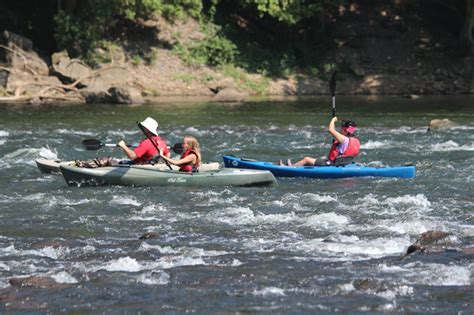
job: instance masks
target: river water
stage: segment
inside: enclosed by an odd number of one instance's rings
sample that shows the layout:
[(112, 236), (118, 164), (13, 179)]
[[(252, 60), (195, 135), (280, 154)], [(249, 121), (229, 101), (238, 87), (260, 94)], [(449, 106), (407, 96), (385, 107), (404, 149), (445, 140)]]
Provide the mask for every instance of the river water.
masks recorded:
[[(472, 246), (474, 237), (474, 99), (470, 97), (429, 97), (412, 100), (401, 98), (337, 97), (337, 110), (340, 117), (357, 121), (362, 148), (359, 162), (369, 165), (400, 165), (412, 163), (418, 167), (416, 179), (364, 178), (336, 180), (300, 179), (280, 179), (277, 187), (256, 188), (98, 187), (68, 187), (60, 175), (41, 174), (35, 166), (35, 158), (86, 159), (101, 155), (124, 156), (116, 148), (107, 148), (97, 151), (85, 151), (81, 146), (81, 139), (96, 138), (106, 142), (138, 142), (142, 136), (134, 123), (150, 115), (159, 121), (159, 130), (170, 144), (181, 141), (184, 134), (193, 134), (201, 141), (203, 160), (221, 162), (224, 154), (273, 161), (326, 155), (331, 139), (325, 130), (330, 118), (330, 98), (325, 97), (278, 101), (266, 101), (220, 105), (198, 100), (175, 100), (139, 106), (44, 105), (40, 106), (0, 105), (0, 313), (97, 313), (144, 314), (193, 312), (202, 314), (253, 313), (410, 313), (467, 314), (472, 312), (474, 304), (473, 275), (473, 256), (452, 250), (440, 254), (403, 256), (406, 250), (424, 231), (437, 230), (451, 233), (455, 248)], [(11, 286), (10, 278), (27, 276), (50, 277), (58, 284), (44, 288)], [(426, 132), (427, 123), (433, 118), (448, 118), (458, 125), (452, 128)], [(157, 232), (159, 237), (146, 240), (137, 239), (146, 232)]]

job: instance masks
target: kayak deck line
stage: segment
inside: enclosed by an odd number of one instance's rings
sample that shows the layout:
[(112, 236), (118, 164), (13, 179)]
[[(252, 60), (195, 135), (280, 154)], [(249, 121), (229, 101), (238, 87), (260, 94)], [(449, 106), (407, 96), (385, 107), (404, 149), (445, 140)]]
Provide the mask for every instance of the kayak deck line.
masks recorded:
[[(63, 165), (74, 166), (76, 161), (72, 160), (68, 161), (64, 161), (57, 159), (36, 159), (35, 161), (38, 168), (42, 173), (54, 173), (61, 174), (60, 166)], [(210, 162), (208, 163), (204, 163), (200, 165), (199, 170), (201, 172), (215, 171), (220, 169), (220, 162)], [(155, 169), (166, 170), (169, 168), (163, 163), (156, 163), (158, 164), (153, 164), (139, 165), (149, 169)], [(179, 170), (180, 167), (172, 165), (173, 170)], [(136, 167), (137, 165), (133, 165)]]

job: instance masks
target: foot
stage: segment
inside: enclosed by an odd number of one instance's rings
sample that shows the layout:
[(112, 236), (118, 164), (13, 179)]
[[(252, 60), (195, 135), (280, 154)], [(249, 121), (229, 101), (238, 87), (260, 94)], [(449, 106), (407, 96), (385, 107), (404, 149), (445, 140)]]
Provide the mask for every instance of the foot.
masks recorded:
[(279, 166), (284, 166), (284, 165), (282, 161), (283, 160), (279, 160)]
[(287, 164), (288, 166), (292, 166), (292, 164), (291, 159), (288, 159)]

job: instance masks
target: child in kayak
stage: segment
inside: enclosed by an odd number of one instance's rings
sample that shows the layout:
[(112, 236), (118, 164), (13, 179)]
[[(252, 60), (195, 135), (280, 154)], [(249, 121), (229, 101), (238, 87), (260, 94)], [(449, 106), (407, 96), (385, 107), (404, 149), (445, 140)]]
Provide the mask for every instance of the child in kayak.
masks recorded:
[(330, 122), (328, 128), (329, 133), (334, 137), (334, 141), (330, 150), (327, 158), (320, 161), (314, 158), (308, 156), (293, 164), (288, 159), (288, 166), (322, 166), (333, 165), (336, 160), (336, 158), (353, 156), (352, 157), (357, 156), (360, 150), (360, 142), (354, 135), (357, 126), (355, 122), (351, 121), (343, 121), (340, 133), (335, 128), (335, 124), (338, 120), (337, 117), (333, 117)]
[(192, 136), (186, 135), (183, 140), (183, 151), (184, 151), (179, 160), (171, 159), (169, 157), (163, 156), (163, 151), (160, 147), (160, 153), (163, 159), (171, 164), (175, 165), (180, 166), (179, 171), (186, 172), (197, 172), (200, 164), (201, 160), (200, 146), (198, 140)]

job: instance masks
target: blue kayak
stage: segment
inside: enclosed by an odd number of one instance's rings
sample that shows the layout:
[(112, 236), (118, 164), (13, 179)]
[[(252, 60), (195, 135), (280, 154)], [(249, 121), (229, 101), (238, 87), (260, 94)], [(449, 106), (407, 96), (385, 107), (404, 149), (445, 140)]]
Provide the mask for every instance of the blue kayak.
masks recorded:
[(387, 177), (410, 178), (415, 178), (416, 166), (378, 167), (369, 167), (354, 163), (342, 166), (282, 166), (274, 164), (270, 162), (259, 161), (231, 156), (223, 156), (225, 167), (232, 168), (238, 168), (264, 170), (271, 171), (275, 177), (305, 177), (326, 179), (330, 179), (354, 177), (365, 177), (369, 176), (376, 177)]

